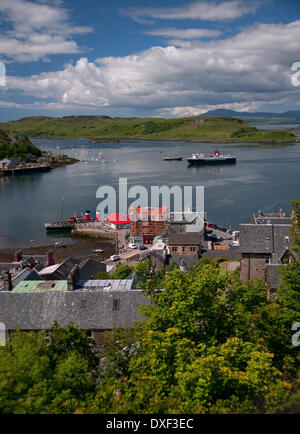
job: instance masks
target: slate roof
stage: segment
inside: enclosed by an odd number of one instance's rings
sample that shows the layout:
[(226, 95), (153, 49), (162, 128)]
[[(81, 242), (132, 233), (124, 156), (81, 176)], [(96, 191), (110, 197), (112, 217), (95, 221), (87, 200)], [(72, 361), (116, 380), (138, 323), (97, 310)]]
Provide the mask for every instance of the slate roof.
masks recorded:
[(201, 244), (201, 235), (196, 233), (166, 233), (166, 239), (167, 244), (172, 245), (192, 245), (192, 246)]
[[(35, 293), (18, 294), (9, 292), (4, 292), (0, 293), (0, 322), (4, 323), (7, 330), (34, 330), (51, 329), (55, 320), (59, 323), (60, 326), (65, 327), (72, 322), (75, 325), (84, 330), (103, 330), (112, 329), (114, 325), (118, 327), (131, 327), (133, 322), (140, 319), (137, 306), (148, 304), (149, 301), (141, 290), (131, 290), (129, 291), (99, 292), (89, 291), (85, 293), (78, 291)], [(117, 302), (118, 308), (114, 309), (114, 300), (120, 300)]]
[(46, 267), (39, 271), (40, 277), (41, 275), (44, 280), (44, 278), (48, 280), (66, 280), (71, 270), (74, 266), (75, 265), (80, 263), (80, 260), (74, 259), (76, 258), (69, 257), (63, 262), (59, 264), (56, 264), (52, 266)]
[[(290, 244), (292, 241), (290, 235), (290, 225), (276, 225), (269, 224), (265, 225), (257, 224), (239, 224), (240, 238), (239, 236), (240, 244), (240, 252), (243, 253), (270, 253), (269, 254), (282, 252), (285, 246)], [(285, 237), (289, 237), (289, 241), (285, 241)]]
[[(13, 290), (20, 282), (25, 281), (41, 281), (42, 279), (40, 275), (34, 270), (31, 270), (27, 268), (25, 268), (12, 278), (12, 284)], [(4, 288), (3, 281), (0, 281), (0, 291), (3, 291)]]
[(231, 260), (240, 260), (240, 248), (237, 246), (229, 246), (231, 247), (227, 250), (208, 250), (202, 253), (201, 257), (213, 258), (222, 257)]
[(24, 260), (30, 265), (34, 264), (35, 263), (42, 263), (45, 267), (47, 264), (47, 255), (22, 255), (22, 260)]
[(279, 266), (281, 265), (282, 267), (282, 264), (268, 264), (267, 266), (267, 270), (266, 279), (267, 283), (272, 287), (270, 288), (276, 289), (281, 282), (280, 275), (280, 270)]
[(189, 267), (196, 264), (197, 263), (199, 259), (198, 254), (189, 254), (183, 255), (177, 254), (179, 255), (173, 254), (172, 255), (168, 255), (168, 263), (175, 262), (178, 266), (182, 266), (183, 261), (187, 267)]
[(79, 276), (80, 280), (83, 280), (90, 279), (96, 276), (97, 273), (101, 271), (106, 271), (106, 264), (87, 258), (87, 259), (79, 263)]

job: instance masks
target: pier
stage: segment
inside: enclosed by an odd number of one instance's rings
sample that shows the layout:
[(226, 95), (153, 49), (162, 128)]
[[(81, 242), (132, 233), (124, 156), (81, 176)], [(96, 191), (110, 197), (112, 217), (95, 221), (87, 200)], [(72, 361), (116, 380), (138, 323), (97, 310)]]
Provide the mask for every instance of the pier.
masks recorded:
[(115, 230), (107, 230), (101, 228), (101, 223), (99, 222), (89, 222), (87, 223), (77, 223), (75, 227), (72, 231), (72, 235), (82, 236), (86, 236), (95, 238), (99, 238), (107, 240), (116, 240), (117, 235)]

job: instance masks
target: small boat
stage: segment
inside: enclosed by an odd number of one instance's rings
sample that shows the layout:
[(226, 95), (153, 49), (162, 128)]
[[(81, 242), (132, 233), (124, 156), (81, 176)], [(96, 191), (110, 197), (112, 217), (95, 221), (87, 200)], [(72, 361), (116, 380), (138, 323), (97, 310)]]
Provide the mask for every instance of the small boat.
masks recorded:
[(59, 248), (66, 248), (66, 245), (64, 243), (60, 242), (56, 242), (54, 245), (54, 247)]
[(218, 164), (235, 164), (236, 162), (236, 157), (231, 155), (232, 154), (223, 154), (216, 150), (213, 154), (209, 154), (203, 153), (192, 154), (192, 158), (185, 158), (188, 162), (188, 164), (193, 166), (197, 165)]
[(75, 223), (74, 218), (72, 218), (68, 220), (63, 220), (64, 199), (62, 199), (61, 212), (60, 220), (55, 222), (48, 222), (44, 223), (44, 228), (45, 226), (46, 231), (70, 231), (75, 227)]
[(166, 156), (162, 158), (166, 161), (180, 161), (184, 158), (182, 156), (178, 156), (174, 157), (170, 156)]
[(97, 249), (92, 251), (95, 253), (102, 253), (105, 251), (101, 249)]

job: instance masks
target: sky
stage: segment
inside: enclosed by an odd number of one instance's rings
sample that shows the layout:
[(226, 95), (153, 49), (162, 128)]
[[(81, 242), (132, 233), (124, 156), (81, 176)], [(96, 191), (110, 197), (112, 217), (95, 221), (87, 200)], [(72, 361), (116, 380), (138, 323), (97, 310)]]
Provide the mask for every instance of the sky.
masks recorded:
[(118, 0), (0, 0), (0, 122), (28, 116), (104, 115), (116, 117), (179, 117), (199, 115), (207, 111), (222, 108), (240, 111), (261, 111), (282, 112), (288, 110), (300, 110), (300, 86), (293, 85), (292, 65), (300, 61), (300, 0)]

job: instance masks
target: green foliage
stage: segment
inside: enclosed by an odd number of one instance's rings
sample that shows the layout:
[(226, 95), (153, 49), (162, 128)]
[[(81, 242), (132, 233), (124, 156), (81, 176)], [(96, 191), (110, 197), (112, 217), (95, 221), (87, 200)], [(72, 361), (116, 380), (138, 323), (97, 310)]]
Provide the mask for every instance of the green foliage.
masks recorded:
[(125, 138), (152, 139), (191, 140), (208, 140), (212, 142), (277, 142), (288, 142), (295, 141), (295, 137), (287, 130), (273, 131), (258, 131), (243, 120), (229, 117), (199, 116), (175, 119), (145, 118), (112, 118), (105, 116), (71, 116), (60, 118), (55, 118), (36, 116), (0, 124), (0, 126), (11, 135), (21, 134), (32, 137), (59, 138), (92, 138), (99, 141)]
[(113, 271), (112, 276), (113, 279), (125, 279), (129, 276), (133, 269), (133, 268), (126, 264), (123, 264), (119, 266)]
[[(151, 260), (138, 263), (133, 270), (138, 275), (152, 304), (139, 308), (145, 319), (139, 322), (130, 330), (115, 329), (102, 335), (99, 349), (102, 354), (100, 361), (93, 350), (95, 344), (82, 332), (71, 325), (63, 330), (55, 324), (50, 334), (17, 333), (10, 339), (9, 346), (0, 348), (0, 413), (187, 413), (269, 413), (281, 411), (297, 411), (300, 401), (299, 350), (291, 344), (292, 324), (300, 320), (300, 265), (299, 260), (282, 267), (282, 282), (273, 301), (270, 297), (270, 288), (262, 281), (241, 282), (237, 273), (221, 272), (218, 261), (211, 259), (202, 259), (184, 275), (179, 269), (168, 270), (165, 277), (162, 272), (153, 274)], [(120, 272), (129, 270), (123, 267)], [(160, 291), (154, 288), (165, 288)]]
[(14, 157), (21, 157), (22, 160), (25, 161), (27, 160), (27, 154), (33, 154), (36, 158), (41, 156), (42, 152), (38, 148), (33, 145), (27, 136), (17, 136), (14, 141), (10, 139), (6, 132), (0, 129), (0, 159)]
[(111, 275), (105, 271), (102, 271), (98, 272), (95, 276), (95, 280), (107, 280), (111, 279)]
[(55, 324), (50, 334), (44, 333), (40, 334), (17, 332), (11, 336), (8, 347), (0, 347), (0, 414), (17, 413), (72, 413), (85, 404), (92, 396), (95, 390), (95, 377), (94, 370), (98, 364), (98, 359), (91, 347), (91, 342), (83, 332), (70, 325), (65, 329), (61, 329)]

